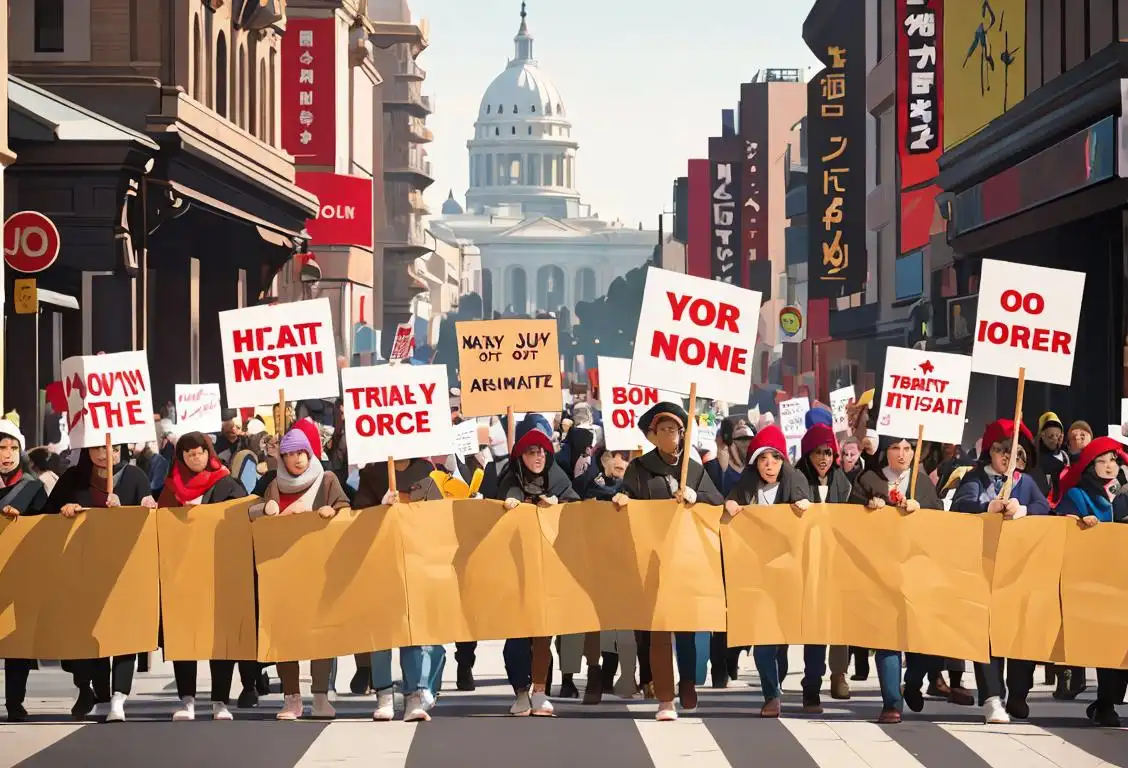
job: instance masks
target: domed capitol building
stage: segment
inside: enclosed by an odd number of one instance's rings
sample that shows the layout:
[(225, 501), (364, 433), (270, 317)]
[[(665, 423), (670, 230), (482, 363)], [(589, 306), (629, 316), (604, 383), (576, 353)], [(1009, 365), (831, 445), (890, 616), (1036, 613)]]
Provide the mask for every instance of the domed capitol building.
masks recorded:
[(576, 185), (578, 144), (573, 137), (567, 102), (536, 62), (524, 3), (513, 58), (485, 90), (468, 147), (470, 184), (464, 209), (451, 193), (442, 208), (442, 217), (430, 221), (431, 232), (446, 242), (477, 245), (481, 254), (481, 290), (487, 317), (492, 313), (525, 314), (574, 308), (576, 303), (603, 296), (612, 281), (649, 260), (658, 241), (658, 231), (628, 228), (619, 223), (606, 223), (590, 213), (590, 206), (582, 202)]

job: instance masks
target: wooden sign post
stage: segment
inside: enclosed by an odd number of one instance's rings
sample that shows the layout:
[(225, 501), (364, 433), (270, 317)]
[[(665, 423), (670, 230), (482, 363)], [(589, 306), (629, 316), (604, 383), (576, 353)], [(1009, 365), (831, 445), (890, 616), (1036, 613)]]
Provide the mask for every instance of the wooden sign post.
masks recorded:
[[(1004, 501), (1009, 500), (1013, 489), (1014, 475), (1021, 432), (1022, 406), (1023, 402), (1026, 373), (1025, 367), (1020, 367), (1018, 378), (1011, 450), (1008, 461), (1006, 480), (999, 497)], [(990, 446), (983, 446), (983, 450), (990, 450)], [(1033, 457), (1027, 457), (1028, 461)]]
[(690, 457), (690, 449), (692, 445), (692, 432), (695, 421), (696, 401), (696, 383), (692, 382), (689, 388), (689, 400), (685, 430), (682, 460), (680, 473), (679, 486), (679, 492), (683, 492), (686, 486)]
[(113, 494), (113, 480), (114, 472), (113, 449), (112, 438), (108, 431), (105, 438), (106, 460), (106, 469), (105, 488), (107, 497)]
[(924, 425), (923, 423), (918, 426), (918, 434), (915, 446), (914, 455), (911, 470), (909, 494), (909, 499), (915, 499), (915, 495), (924, 435)]

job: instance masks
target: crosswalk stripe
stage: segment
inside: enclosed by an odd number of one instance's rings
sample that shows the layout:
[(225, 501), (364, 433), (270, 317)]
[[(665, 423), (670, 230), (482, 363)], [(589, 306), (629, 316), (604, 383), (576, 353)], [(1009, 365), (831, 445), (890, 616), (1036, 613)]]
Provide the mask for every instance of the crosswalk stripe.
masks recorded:
[(992, 768), (1055, 768), (1062, 765), (1071, 768), (1118, 768), (1112, 764), (1035, 725), (1023, 724), (999, 725), (974, 725), (938, 723), (939, 727), (946, 731), (966, 745)]
[(635, 719), (634, 723), (653, 763), (654, 768), (680, 768), (692, 764), (696, 768), (733, 768), (701, 717), (681, 717), (677, 722), (659, 722), (655, 720)]
[(0, 725), (0, 768), (10, 768), (50, 747), (62, 739), (84, 727), (84, 723), (74, 723), (45, 726), (11, 725)]
[(293, 768), (322, 768), (326, 766), (375, 766), (379, 768), (404, 768), (418, 724), (399, 721), (384, 723), (376, 723), (369, 721), (356, 721), (334, 722), (324, 729)]
[(923, 768), (923, 764), (893, 739), (879, 726), (873, 723), (844, 721), (826, 721), (782, 718), (779, 722), (786, 728), (819, 766), (839, 768)]

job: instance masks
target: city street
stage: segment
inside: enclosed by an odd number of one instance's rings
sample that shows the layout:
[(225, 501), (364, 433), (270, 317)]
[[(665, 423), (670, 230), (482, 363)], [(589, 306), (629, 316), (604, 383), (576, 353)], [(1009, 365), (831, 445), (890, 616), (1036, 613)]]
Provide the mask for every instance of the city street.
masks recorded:
[[(654, 703), (607, 698), (599, 707), (584, 707), (573, 701), (556, 700), (556, 719), (508, 718), (509, 690), (504, 679), (500, 642), (479, 645), (477, 666), (478, 690), (472, 693), (453, 692), (454, 659), (446, 667), (447, 686), (429, 724), (373, 723), (370, 718), (374, 697), (336, 696), (336, 722), (277, 723), (272, 719), (281, 697), (273, 693), (256, 710), (237, 711), (234, 723), (212, 723), (206, 702), (198, 705), (199, 719), (193, 723), (169, 722), (176, 701), (171, 667), (154, 655), (154, 671), (137, 675), (124, 724), (72, 723), (66, 716), (73, 698), (68, 676), (56, 668), (32, 673), (29, 703), (33, 722), (0, 726), (0, 767), (43, 768), (92, 766), (185, 768), (204, 765), (279, 768), (286, 766), (349, 766), (474, 768), (522, 763), (554, 768), (582, 765), (639, 768), (691, 765), (695, 768), (723, 768), (756, 764), (806, 768), (914, 768), (1026, 768), (1128, 766), (1128, 732), (1094, 729), (1083, 720), (1085, 702), (1054, 702), (1046, 685), (1031, 695), (1032, 723), (985, 727), (978, 710), (929, 701), (923, 714), (908, 714), (900, 727), (879, 727), (872, 722), (879, 710), (875, 679), (853, 684), (854, 696), (848, 703), (824, 699), (825, 715), (816, 717), (799, 715), (798, 674), (790, 674), (785, 685), (785, 717), (776, 722), (757, 718), (760, 698), (750, 658), (742, 657), (741, 680), (721, 692), (703, 687), (700, 710), (670, 725), (653, 721)], [(337, 688), (346, 689), (354, 668), (351, 657), (339, 661)], [(801, 648), (791, 648), (791, 670), (801, 669)], [(207, 665), (200, 665), (200, 691), (208, 689)], [(1083, 701), (1093, 698), (1093, 681)]]

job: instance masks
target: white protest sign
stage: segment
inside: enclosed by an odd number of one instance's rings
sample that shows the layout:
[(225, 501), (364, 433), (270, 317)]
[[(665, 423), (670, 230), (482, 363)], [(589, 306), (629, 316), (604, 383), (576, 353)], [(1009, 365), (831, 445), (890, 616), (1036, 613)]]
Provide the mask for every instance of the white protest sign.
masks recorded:
[(802, 437), (786, 437), (785, 440), (788, 454), (787, 455), (788, 461), (793, 465), (797, 464), (802, 455), (801, 448)]
[(454, 438), (447, 387), (447, 371), (445, 365), (345, 367), (342, 371), (344, 417), (349, 463), (361, 466), (368, 463), (386, 461), (390, 458), (407, 459), (450, 454)]
[(856, 397), (855, 388), (851, 385), (836, 390), (830, 393), (830, 401), (833, 420), (833, 430), (837, 434), (849, 431), (847, 409), (848, 403)]
[(939, 443), (962, 444), (972, 363), (970, 356), (889, 346), (887, 351), (877, 430), (878, 434), (914, 440), (918, 436), (919, 426), (924, 425), (924, 439)]
[(779, 425), (786, 438), (801, 438), (806, 431), (805, 416), (810, 410), (810, 403), (808, 397), (800, 397), (784, 401), (779, 405), (780, 421)]
[(220, 312), (219, 321), (225, 370), (227, 404), (229, 408), (255, 407), (279, 402), (279, 389), (284, 389), (287, 401), (337, 397), (340, 392), (331, 309), (327, 297), (313, 300), (251, 307)]
[(637, 419), (660, 401), (681, 404), (682, 398), (674, 393), (664, 392), (656, 388), (633, 385), (629, 383), (631, 359), (599, 356), (598, 361), (599, 378), (603, 409), (603, 423), (606, 447), (614, 451), (649, 450), (652, 446), (637, 425)]
[(714, 424), (696, 425), (693, 430), (695, 446), (700, 450), (716, 451), (716, 439), (719, 428), (719, 422)]
[(1027, 379), (1068, 386), (1071, 382), (1076, 346), (1076, 338), (1085, 280), (1085, 273), (984, 259), (982, 266), (971, 367), (975, 372), (1017, 378), (1021, 367), (1025, 368)]
[(480, 449), (478, 438), (478, 424), (476, 420), (470, 419), (453, 426), (452, 434), (453, 444), (453, 453), (461, 458), (478, 453)]
[(61, 371), (67, 406), (67, 425), (71, 448), (105, 446), (107, 435), (114, 445), (150, 442), (156, 439), (150, 375), (145, 351), (126, 352), (66, 358), (62, 363)]
[(1108, 425), (1108, 436), (1123, 444), (1128, 445), (1128, 437), (1124, 433), (1124, 427), (1121, 425)]
[(218, 384), (176, 384), (175, 389), (175, 406), (177, 433), (200, 432), (207, 434), (219, 433), (222, 425), (220, 388)]
[(1121, 403), (1121, 418), (1120, 420), (1122, 425), (1124, 424), (1128, 424), (1128, 398), (1122, 398)]
[(648, 271), (633, 353), (629, 384), (656, 387), (687, 395), (691, 384), (696, 384), (696, 396), (739, 404), (748, 403), (762, 294), (729, 284), (651, 267)]

